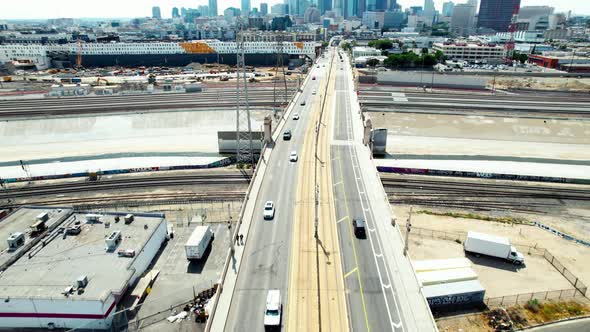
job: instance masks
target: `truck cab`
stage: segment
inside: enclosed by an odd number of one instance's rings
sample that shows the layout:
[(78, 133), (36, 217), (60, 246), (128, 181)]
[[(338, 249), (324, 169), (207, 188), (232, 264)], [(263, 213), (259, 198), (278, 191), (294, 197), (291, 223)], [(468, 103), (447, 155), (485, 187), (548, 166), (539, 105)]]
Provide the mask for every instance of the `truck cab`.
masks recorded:
[(511, 246), (511, 250), (509, 255), (507, 259), (518, 265), (520, 265), (524, 263), (524, 255), (518, 251), (517, 250), (514, 246)]

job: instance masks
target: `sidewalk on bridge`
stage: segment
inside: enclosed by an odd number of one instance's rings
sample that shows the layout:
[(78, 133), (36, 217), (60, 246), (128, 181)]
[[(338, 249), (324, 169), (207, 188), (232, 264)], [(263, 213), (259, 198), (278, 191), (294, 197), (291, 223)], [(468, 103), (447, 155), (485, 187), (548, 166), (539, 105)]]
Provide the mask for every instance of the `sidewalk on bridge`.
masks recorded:
[[(397, 226), (393, 227), (391, 223), (393, 216), (387, 197), (377, 172), (375, 164), (368, 147), (361, 144), (364, 131), (357, 94), (351, 92), (350, 97), (355, 150), (358, 158), (361, 169), (366, 170), (361, 172), (366, 188), (372, 188), (376, 190), (367, 190), (367, 195), (374, 215), (379, 236), (383, 245), (383, 255), (389, 258), (388, 263), (400, 303), (400, 310), (403, 314), (405, 324), (404, 329), (408, 331), (438, 331), (427, 302), (421, 291), (421, 287), (417, 279), (409, 257), (403, 256), (403, 249), (404, 245), (401, 233)], [(354, 86), (354, 80), (350, 83)]]

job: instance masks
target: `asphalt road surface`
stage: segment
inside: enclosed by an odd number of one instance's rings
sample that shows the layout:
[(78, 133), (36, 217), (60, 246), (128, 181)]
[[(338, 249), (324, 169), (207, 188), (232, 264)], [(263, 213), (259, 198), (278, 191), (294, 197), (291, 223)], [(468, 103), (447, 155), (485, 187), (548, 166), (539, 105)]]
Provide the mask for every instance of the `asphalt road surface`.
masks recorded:
[[(347, 295), (347, 303), (352, 331), (404, 331), (401, 312), (397, 310), (395, 290), (390, 277), (391, 271), (383, 256), (380, 242), (375, 232), (376, 228), (373, 213), (366, 192), (373, 189), (366, 187), (361, 176), (359, 163), (352, 140), (359, 141), (359, 137), (353, 138), (352, 116), (359, 116), (352, 113), (349, 94), (353, 93), (348, 68), (344, 70), (336, 69), (336, 87), (334, 129), (334, 140), (331, 147), (332, 169), (336, 209), (336, 213)], [(352, 224), (353, 219), (363, 219), (366, 224), (366, 237), (358, 237), (354, 234)], [(336, 67), (345, 66), (344, 62)]]
[[(319, 64), (326, 64), (326, 67), (313, 68), (310, 75), (316, 76), (316, 80), (309, 80), (302, 94), (296, 102), (295, 107), (283, 130), (291, 129), (293, 137), (287, 142), (280, 135), (274, 147), (266, 171), (258, 196), (251, 227), (245, 249), (225, 328), (226, 331), (264, 331), (263, 321), (267, 291), (271, 289), (279, 289), (282, 297), (283, 309), (282, 323), (286, 321), (286, 310), (289, 268), (289, 258), (291, 243), (291, 230), (293, 226), (293, 215), (296, 195), (298, 163), (289, 161), (290, 151), (299, 151), (304, 141), (303, 135), (308, 125), (309, 113), (311, 106), (312, 91), (319, 89), (319, 84), (326, 75), (328, 60), (320, 59)], [(273, 220), (264, 220), (262, 215), (264, 203), (268, 200), (275, 201), (276, 212)], [(293, 113), (299, 113), (300, 120), (292, 120)], [(302, 100), (307, 100), (305, 107), (299, 104)]]

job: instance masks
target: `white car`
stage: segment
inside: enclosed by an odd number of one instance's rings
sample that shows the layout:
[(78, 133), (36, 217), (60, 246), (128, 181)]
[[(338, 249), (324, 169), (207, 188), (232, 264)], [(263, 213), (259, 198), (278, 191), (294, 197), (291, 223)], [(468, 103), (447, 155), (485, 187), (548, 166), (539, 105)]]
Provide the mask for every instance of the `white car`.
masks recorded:
[(292, 151), (290, 155), (289, 160), (292, 162), (297, 162), (298, 158), (297, 152), (296, 151)]
[(269, 220), (274, 218), (275, 210), (274, 203), (271, 201), (267, 201), (264, 206), (264, 211), (263, 213), (264, 219), (268, 219)]
[(276, 289), (272, 289), (268, 291), (267, 296), (265, 312), (264, 317), (264, 325), (269, 327), (273, 326), (275, 327), (280, 326), (281, 322), (281, 318), (282, 306), (281, 301), (280, 290)]
[(316, 94), (316, 90), (313, 90), (312, 93), (314, 96)]
[(292, 118), (294, 120), (299, 120), (299, 114), (297, 113), (295, 113)]

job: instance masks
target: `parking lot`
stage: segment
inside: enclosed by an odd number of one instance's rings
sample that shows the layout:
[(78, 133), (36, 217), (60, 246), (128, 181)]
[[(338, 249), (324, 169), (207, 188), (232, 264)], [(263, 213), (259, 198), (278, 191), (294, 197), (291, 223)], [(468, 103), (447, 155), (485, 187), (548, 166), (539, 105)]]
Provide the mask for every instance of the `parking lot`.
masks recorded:
[(211, 225), (215, 235), (211, 245), (202, 260), (189, 262), (186, 258), (184, 245), (194, 229), (202, 223), (194, 222), (189, 224), (185, 221), (171, 223), (174, 227), (174, 238), (168, 241), (154, 260), (152, 270), (158, 270), (159, 274), (145, 300), (135, 315), (128, 314), (126, 319), (138, 323), (141, 329), (157, 330), (192, 331), (199, 328), (194, 321), (194, 317), (180, 324), (176, 323), (169, 323), (165, 318), (179, 312), (183, 306), (176, 305), (192, 300), (194, 295), (213, 286), (220, 278), (229, 245), (229, 232), (226, 223), (216, 223)]

